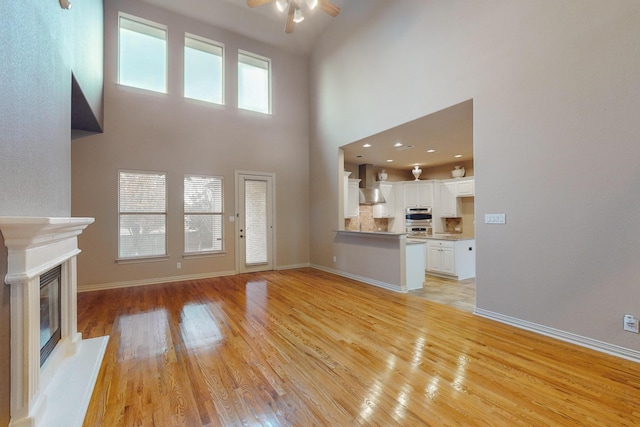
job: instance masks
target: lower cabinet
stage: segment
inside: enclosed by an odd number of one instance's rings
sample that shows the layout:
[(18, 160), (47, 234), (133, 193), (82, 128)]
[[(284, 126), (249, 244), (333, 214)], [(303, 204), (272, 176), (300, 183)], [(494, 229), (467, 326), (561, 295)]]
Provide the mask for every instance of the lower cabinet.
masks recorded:
[(475, 277), (475, 240), (469, 240), (452, 241), (442, 240), (428, 240), (427, 244), (426, 267), (426, 271), (438, 275), (453, 276), (460, 280), (468, 278)]

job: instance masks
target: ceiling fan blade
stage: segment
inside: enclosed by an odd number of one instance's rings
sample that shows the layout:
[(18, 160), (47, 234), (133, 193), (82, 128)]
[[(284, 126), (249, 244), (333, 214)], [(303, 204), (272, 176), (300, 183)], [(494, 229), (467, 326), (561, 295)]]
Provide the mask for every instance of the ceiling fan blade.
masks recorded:
[(271, 3), (275, 0), (247, 0), (247, 5), (250, 7), (256, 7), (264, 5), (270, 3)]
[(294, 15), (296, 6), (294, 2), (290, 0), (285, 29), (285, 33), (289, 34), (293, 32), (295, 28)]
[(340, 8), (328, 0), (319, 0), (318, 7), (323, 11), (330, 15), (330, 16), (335, 17), (339, 14), (340, 10)]

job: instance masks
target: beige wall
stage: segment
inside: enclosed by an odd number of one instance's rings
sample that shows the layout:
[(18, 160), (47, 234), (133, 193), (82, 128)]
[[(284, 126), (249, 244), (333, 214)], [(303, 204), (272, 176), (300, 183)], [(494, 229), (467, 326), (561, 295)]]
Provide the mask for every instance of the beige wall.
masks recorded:
[[(234, 224), (227, 219), (235, 213), (234, 170), (276, 173), (276, 260), (278, 268), (308, 264), (309, 207), (308, 202), (308, 62), (306, 58), (292, 55), (235, 34), (134, 1), (110, 1), (105, 6), (105, 134), (72, 141), (72, 211), (74, 215), (95, 217), (96, 221), (80, 238), (81, 253), (78, 264), (78, 286), (118, 284), (188, 276), (226, 274), (235, 270), (235, 241)], [(168, 260), (117, 265), (117, 178), (119, 169), (163, 171), (168, 174)], [(117, 29), (118, 10), (167, 25), (169, 37), (169, 94), (155, 94), (116, 85)], [(182, 177), (188, 173), (219, 175), (224, 177), (225, 241), (226, 254), (222, 256), (183, 259)], [(185, 31), (223, 43), (226, 50), (226, 107), (186, 100), (182, 96), (182, 50)], [(273, 115), (266, 115), (238, 110), (236, 106), (236, 61), (238, 48), (272, 58), (273, 82)], [(177, 262), (182, 262), (182, 269), (176, 269)]]
[(477, 307), (485, 310), (617, 346), (640, 351), (638, 336), (621, 331), (623, 313), (639, 314), (640, 241), (640, 190), (637, 162), (640, 152), (640, 125), (637, 116), (640, 33), (640, 6), (636, 0), (621, 0), (614, 2), (563, 0), (559, 2), (408, 0), (399, 2), (378, 2), (378, 8), (368, 16), (357, 9), (343, 12), (347, 18), (335, 21), (331, 32), (325, 34), (312, 55), (312, 99), (311, 174), (328, 178), (311, 181), (312, 206), (311, 263), (331, 267), (338, 210), (338, 179), (337, 148), (468, 99), (474, 99), (474, 174), (476, 181), (475, 212), (478, 219), (489, 213), (506, 213), (506, 225), (476, 223), (477, 255)]

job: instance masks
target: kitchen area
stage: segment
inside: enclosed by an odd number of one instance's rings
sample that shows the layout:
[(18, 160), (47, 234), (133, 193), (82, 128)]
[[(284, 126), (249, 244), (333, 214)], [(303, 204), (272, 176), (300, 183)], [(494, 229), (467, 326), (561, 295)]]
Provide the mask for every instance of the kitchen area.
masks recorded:
[[(473, 162), (472, 121), (472, 101), (467, 101), (450, 108), (383, 133), (342, 147), (343, 227), (336, 236), (336, 243), (345, 243), (350, 239), (369, 237), (359, 243), (370, 246), (380, 245), (376, 238), (399, 239), (400, 286), (395, 288), (384, 281), (380, 284), (372, 278), (372, 284), (412, 294), (469, 311), (475, 306), (475, 221), (474, 217), (475, 181)], [(428, 136), (437, 134), (439, 142)], [(371, 267), (377, 263), (363, 262)], [(378, 257), (378, 262), (389, 265)], [(361, 279), (359, 274), (353, 278)]]

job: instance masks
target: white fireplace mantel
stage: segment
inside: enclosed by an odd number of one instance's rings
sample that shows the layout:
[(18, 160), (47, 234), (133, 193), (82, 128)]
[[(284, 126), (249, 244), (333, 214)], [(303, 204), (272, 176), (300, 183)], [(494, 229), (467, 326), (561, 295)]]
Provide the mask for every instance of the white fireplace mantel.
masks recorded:
[[(87, 226), (94, 222), (94, 218), (22, 217), (0, 216), (0, 227), (8, 253), (7, 275), (4, 280), (11, 288), (11, 427), (60, 426), (81, 426), (105, 351), (108, 337), (102, 337), (84, 340), (77, 331), (77, 293), (76, 258), (79, 252), (77, 238)], [(40, 275), (61, 264), (61, 338), (44, 365), (40, 368)]]

